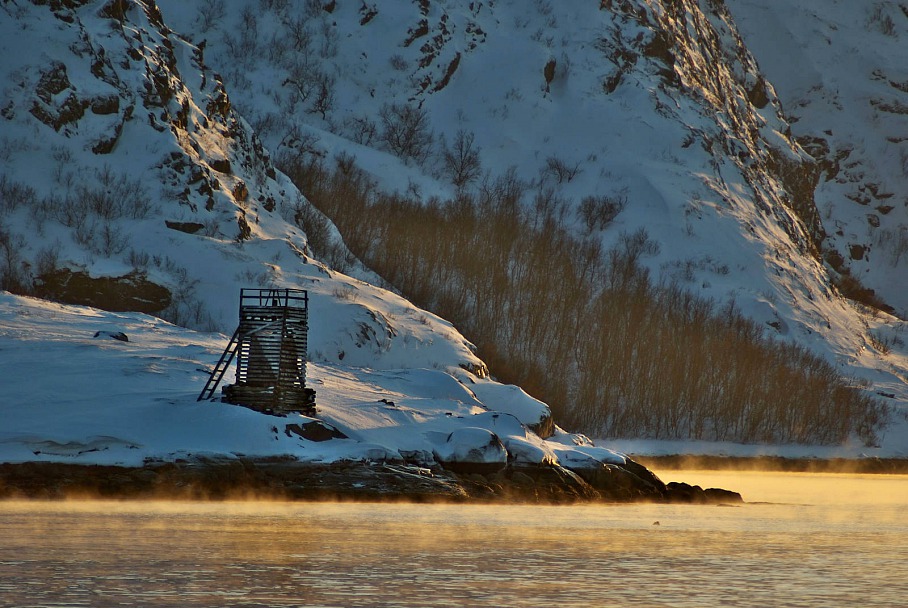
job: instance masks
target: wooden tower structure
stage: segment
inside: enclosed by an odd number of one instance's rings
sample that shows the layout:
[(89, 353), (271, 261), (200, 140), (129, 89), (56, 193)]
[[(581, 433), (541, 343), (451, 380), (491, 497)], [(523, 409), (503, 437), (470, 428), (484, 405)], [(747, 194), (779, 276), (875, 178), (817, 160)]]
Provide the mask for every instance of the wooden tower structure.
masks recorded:
[(308, 321), (308, 294), (305, 290), (291, 289), (258, 289), (242, 288), (240, 292), (239, 325), (199, 396), (198, 401), (211, 399), (224, 374), (235, 356), (237, 360), (236, 383), (223, 387), (222, 401), (247, 407), (263, 412), (281, 415), (297, 412), (311, 415), (315, 413), (315, 391), (306, 387), (306, 364)]

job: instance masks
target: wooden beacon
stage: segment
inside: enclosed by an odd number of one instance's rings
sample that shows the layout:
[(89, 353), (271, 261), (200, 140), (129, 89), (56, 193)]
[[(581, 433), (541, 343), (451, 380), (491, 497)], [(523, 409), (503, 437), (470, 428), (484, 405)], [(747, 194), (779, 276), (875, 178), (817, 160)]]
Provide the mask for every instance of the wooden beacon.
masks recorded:
[(199, 396), (198, 401), (211, 399), (217, 387), (235, 356), (237, 360), (236, 384), (224, 386), (222, 401), (277, 415), (296, 413), (315, 414), (315, 390), (305, 387), (308, 322), (308, 294), (305, 290), (291, 289), (258, 289), (242, 288), (240, 292), (239, 325)]

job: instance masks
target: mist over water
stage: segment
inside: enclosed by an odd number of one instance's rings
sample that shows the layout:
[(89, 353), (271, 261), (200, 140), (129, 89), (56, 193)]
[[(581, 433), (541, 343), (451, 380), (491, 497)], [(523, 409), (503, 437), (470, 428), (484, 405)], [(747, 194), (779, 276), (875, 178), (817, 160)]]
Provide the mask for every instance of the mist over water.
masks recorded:
[(673, 471), (662, 478), (741, 491), (748, 504), (736, 507), (678, 505), (510, 506), (232, 502), (224, 503), (134, 502), (0, 503), (0, 605), (59, 606), (139, 605), (144, 606), (503, 606), (810, 606), (827, 605), (900, 606), (908, 593), (903, 561), (908, 552), (908, 477)]

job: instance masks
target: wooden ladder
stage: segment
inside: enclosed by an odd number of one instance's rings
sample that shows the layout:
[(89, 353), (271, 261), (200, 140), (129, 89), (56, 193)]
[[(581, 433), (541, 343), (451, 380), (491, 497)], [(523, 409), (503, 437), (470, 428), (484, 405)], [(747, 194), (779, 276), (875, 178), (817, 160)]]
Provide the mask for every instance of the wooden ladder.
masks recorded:
[(211, 399), (216, 389), (230, 365), (235, 355), (240, 339), (240, 329), (238, 327), (209, 377), (205, 385), (197, 399), (199, 401)]

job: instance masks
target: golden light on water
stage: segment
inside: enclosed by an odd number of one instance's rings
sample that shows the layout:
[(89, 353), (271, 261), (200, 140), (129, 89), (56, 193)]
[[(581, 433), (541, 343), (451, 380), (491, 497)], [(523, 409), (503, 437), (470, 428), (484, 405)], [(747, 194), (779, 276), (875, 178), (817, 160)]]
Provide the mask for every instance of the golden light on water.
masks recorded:
[(731, 489), (741, 493), (745, 501), (752, 503), (759, 502), (801, 504), (856, 506), (874, 504), (892, 505), (901, 504), (908, 507), (908, 475), (864, 475), (825, 473), (821, 474), (807, 473), (772, 473), (756, 471), (656, 470), (656, 474), (665, 481), (684, 481), (693, 485)]
[(661, 478), (740, 491), (748, 503), (738, 506), (635, 504), (564, 506), (502, 505), (495, 506), (231, 501), (221, 502), (144, 502), (138, 501), (0, 502), (0, 598), (11, 605), (276, 606), (286, 605), (403, 606), (570, 606), (615, 605), (695, 607), (715, 605), (756, 606), (896, 606), (908, 595), (900, 556), (908, 554), (908, 477), (705, 471), (665, 471)]

